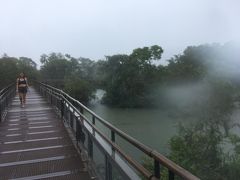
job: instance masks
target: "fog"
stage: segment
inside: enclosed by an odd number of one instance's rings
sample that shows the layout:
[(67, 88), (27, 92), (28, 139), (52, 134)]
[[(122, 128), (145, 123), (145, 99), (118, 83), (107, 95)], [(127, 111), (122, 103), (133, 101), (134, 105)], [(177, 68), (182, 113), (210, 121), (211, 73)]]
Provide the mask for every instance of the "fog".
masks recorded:
[(157, 44), (163, 46), (164, 52), (161, 64), (174, 55), (179, 54), (188, 46), (214, 42), (223, 43), (240, 40), (240, 27), (239, 23), (240, 11), (239, 12), (240, 1), (236, 0), (167, 0), (123, 0), (119, 1), (105, 0), (92, 0), (88, 1), (78, 0), (20, 0), (0, 0), (1, 11), (0, 12), (0, 20), (1, 24), (0, 33), (0, 55), (6, 53), (10, 56), (18, 57), (23, 56), (29, 57), (39, 63), (39, 58), (42, 53), (60, 52), (70, 54), (75, 57), (86, 57), (96, 60), (104, 58), (105, 55), (111, 55), (119, 53), (124, 53), (129, 54), (135, 48)]
[(233, 43), (228, 43), (224, 45), (222, 46), (224, 47), (219, 47), (219, 49), (216, 49), (213, 55), (210, 56), (211, 59), (208, 60), (208, 68), (209, 66), (208, 74), (211, 76), (215, 76), (233, 78), (233, 79), (238, 78), (240, 77), (239, 74), (240, 76), (240, 48), (239, 44)]
[[(203, 113), (208, 116), (215, 106), (221, 105), (221, 103), (225, 103), (224, 101), (227, 95), (232, 92), (239, 94), (238, 92), (234, 92), (234, 87), (239, 87), (240, 83), (240, 48), (239, 44), (233, 43), (228, 43), (223, 45), (217, 44), (204, 45), (206, 48), (211, 47), (211, 50), (205, 51), (207, 49), (203, 49), (203, 54), (198, 54), (199, 56), (203, 55), (204, 63), (206, 65), (207, 69), (202, 79), (191, 81), (177, 81), (168, 85), (164, 84), (160, 84), (157, 88), (152, 91), (155, 97), (155, 103), (159, 105), (162, 108), (171, 109), (170, 114), (172, 116), (177, 116), (183, 118), (189, 118), (192, 120), (203, 117)], [(219, 109), (219, 111), (223, 111), (225, 109)], [(238, 109), (237, 105), (234, 109)], [(235, 120), (237, 119), (235, 115)]]

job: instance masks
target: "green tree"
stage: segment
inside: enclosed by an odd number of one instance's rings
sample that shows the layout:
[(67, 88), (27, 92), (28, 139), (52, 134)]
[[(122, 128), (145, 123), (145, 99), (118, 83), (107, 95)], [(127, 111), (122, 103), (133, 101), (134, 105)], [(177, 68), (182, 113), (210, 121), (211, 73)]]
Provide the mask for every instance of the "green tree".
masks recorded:
[(230, 144), (232, 145), (233, 149), (233, 151), (229, 153), (225, 156), (225, 165), (222, 174), (229, 179), (234, 180), (238, 180), (240, 175), (240, 143), (240, 139), (239, 135), (238, 135), (231, 133), (229, 136)]
[(43, 81), (57, 87), (63, 87), (64, 79), (66, 75), (71, 73), (73, 71), (71, 68), (71, 62), (66, 59), (62, 54), (51, 53), (49, 56), (43, 55), (41, 56), (44, 57), (44, 58), (45, 59), (40, 61), (43, 62), (43, 66), (41, 68), (40, 73), (41, 71), (41, 76)]
[(217, 179), (222, 179), (221, 172), (223, 168), (222, 151), (220, 145), (223, 141), (223, 137), (219, 127), (214, 124), (206, 124), (201, 122), (196, 125), (193, 125), (189, 127), (180, 126), (179, 134), (171, 138), (170, 145), (171, 151), (170, 155), (170, 159), (171, 159), (181, 166), (185, 168), (194, 174), (202, 179), (210, 180)]
[(77, 76), (72, 75), (65, 78), (64, 87), (64, 91), (65, 91), (69, 94), (74, 98), (80, 101), (81, 103), (86, 104), (88, 103), (91, 98), (95, 98), (94, 97), (93, 93), (94, 89), (91, 85), (90, 83), (85, 80), (82, 79), (78, 76)]
[(14, 57), (10, 57), (6, 55), (5, 55), (1, 58), (0, 59), (0, 89), (7, 85), (11, 83), (15, 83), (18, 76), (20, 72), (25, 72), (30, 82), (31, 82), (32, 79), (36, 79), (40, 76), (39, 75), (38, 71), (36, 67), (37, 66), (35, 62), (31, 59), (26, 57), (20, 57), (19, 59)]
[(17, 63), (18, 59), (17, 58), (4, 56), (5, 57), (0, 58), (0, 89), (4, 88), (7, 85), (11, 83), (15, 83), (16, 79), (18, 75), (18, 68)]
[(119, 55), (107, 56), (107, 61), (105, 67), (107, 72), (106, 79), (107, 84), (106, 91), (106, 95), (104, 101), (108, 104), (123, 107), (138, 107), (149, 106), (151, 101), (149, 97), (148, 91), (153, 87), (156, 77), (157, 71), (157, 67), (152, 64), (152, 60), (160, 59), (163, 52), (162, 48), (160, 46), (154, 45), (156, 46), (140, 48), (133, 50), (132, 54), (128, 55)]
[(37, 64), (30, 58), (24, 57), (20, 57), (18, 61), (17, 60), (18, 72), (24, 72), (28, 78), (29, 83), (31, 83), (32, 80), (39, 80), (40, 77), (39, 72), (37, 69)]
[(64, 55), (60, 53), (52, 53), (49, 55), (41, 55), (41, 61), (43, 64), (40, 71), (42, 80), (43, 81), (53, 86), (63, 89), (72, 96), (77, 99), (86, 104), (93, 96), (92, 96), (94, 89), (93, 78), (92, 73), (92, 69), (94, 62), (89, 59), (85, 58), (75, 58), (68, 54)]

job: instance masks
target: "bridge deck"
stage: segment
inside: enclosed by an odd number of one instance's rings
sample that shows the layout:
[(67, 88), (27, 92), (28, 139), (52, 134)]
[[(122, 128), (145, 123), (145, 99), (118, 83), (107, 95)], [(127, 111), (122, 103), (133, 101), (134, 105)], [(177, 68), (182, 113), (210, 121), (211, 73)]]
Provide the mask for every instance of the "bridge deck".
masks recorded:
[(74, 146), (61, 120), (57, 116), (51, 107), (47, 103), (34, 89), (31, 89), (27, 96), (27, 105), (23, 108), (20, 107), (18, 97), (15, 97), (9, 110), (6, 120), (0, 124), (0, 179), (21, 179), (25, 180), (30, 179), (77, 179), (86, 180), (91, 179), (86, 169), (84, 164)]

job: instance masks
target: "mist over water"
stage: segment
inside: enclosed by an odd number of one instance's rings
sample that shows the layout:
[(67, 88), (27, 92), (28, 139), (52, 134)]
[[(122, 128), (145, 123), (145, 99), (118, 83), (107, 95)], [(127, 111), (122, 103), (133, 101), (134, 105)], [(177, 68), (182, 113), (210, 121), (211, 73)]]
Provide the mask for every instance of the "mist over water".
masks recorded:
[(204, 60), (203, 64), (205, 65), (206, 69), (202, 79), (193, 81), (180, 81), (166, 85), (159, 85), (157, 89), (153, 89), (151, 93), (153, 93), (160, 96), (156, 100), (155, 98), (157, 104), (161, 105), (165, 103), (171, 106), (175, 106), (176, 107), (184, 110), (188, 107), (197, 106), (198, 104), (202, 104), (206, 103), (209, 97), (214, 93), (213, 89), (214, 83), (227, 81), (229, 83), (240, 84), (240, 46), (236, 43), (227, 43), (223, 45), (215, 44), (207, 46), (213, 47), (209, 53), (207, 48), (205, 52), (203, 48), (202, 54), (199, 54), (199, 56), (204, 56)]
[[(224, 91), (228, 89), (231, 84), (240, 85), (240, 48), (235, 44), (217, 45), (209, 45), (210, 47), (214, 46), (214, 51), (209, 52), (204, 49), (201, 55), (204, 56), (204, 65), (206, 65), (207, 69), (204, 73), (203, 78), (193, 81), (179, 81), (175, 83), (163, 84), (159, 84), (156, 89), (151, 89), (150, 93), (154, 98), (154, 104), (158, 106), (154, 108), (128, 109), (114, 108), (101, 104), (100, 100), (105, 92), (98, 89), (97, 95), (100, 98), (92, 104), (91, 107), (95, 112), (125, 132), (129, 134), (145, 144), (157, 150), (162, 153), (169, 153), (169, 139), (178, 132), (178, 127), (179, 123), (184, 124), (191, 124), (208, 117), (208, 113), (212, 113), (212, 104), (215, 99), (225, 94), (222, 91), (218, 92), (219, 86), (224, 87)], [(239, 107), (235, 105), (231, 116), (233, 123), (240, 123), (238, 119), (239, 111)], [(238, 128), (235, 127), (231, 129), (236, 133)]]
[(196, 108), (207, 103), (210, 97), (214, 92), (211, 82), (205, 80), (201, 80), (203, 81), (189, 83), (189, 82), (184, 84), (184, 83), (176, 85), (172, 85), (164, 87), (160, 87), (158, 93), (159, 91), (160, 95), (159, 99), (156, 99), (156, 104), (158, 104), (160, 109), (162, 107), (171, 109), (174, 111), (180, 111), (186, 112), (192, 110), (195, 106)]

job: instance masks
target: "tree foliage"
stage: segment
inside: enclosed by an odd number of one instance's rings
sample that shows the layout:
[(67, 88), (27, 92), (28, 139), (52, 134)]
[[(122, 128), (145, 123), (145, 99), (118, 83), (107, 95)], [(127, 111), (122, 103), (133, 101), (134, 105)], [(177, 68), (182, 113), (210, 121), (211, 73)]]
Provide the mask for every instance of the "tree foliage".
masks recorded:
[(75, 76), (70, 76), (65, 78), (64, 87), (64, 91), (71, 95), (73, 98), (77, 99), (82, 103), (87, 104), (90, 100), (90, 99), (94, 97), (92, 91), (93, 93), (93, 88), (91, 84), (87, 81), (84, 80), (79, 77)]
[(10, 57), (6, 55), (4, 55), (4, 56), (0, 58), (0, 89), (4, 87), (11, 83), (15, 83), (16, 79), (19, 75), (20, 72), (24, 72), (28, 78), (30, 83), (32, 82), (30, 81), (37, 79), (39, 75), (37, 70), (37, 66), (35, 62), (32, 59), (24, 57), (20, 57), (19, 59), (14, 57)]
[(52, 53), (48, 55), (44, 54), (41, 57), (41, 61), (43, 64), (40, 71), (42, 80), (43, 81), (56, 87), (66, 90), (70, 95), (84, 103), (87, 103), (91, 98), (94, 90), (93, 75), (93, 63), (90, 59), (84, 58), (76, 58), (72, 57), (68, 54), (64, 55), (60, 53)]
[(148, 96), (149, 95), (148, 91), (150, 87), (154, 85), (154, 80), (156, 72), (157, 74), (157, 69), (156, 65), (152, 64), (152, 60), (160, 59), (163, 52), (162, 48), (160, 46), (154, 45), (156, 46), (140, 48), (133, 50), (132, 54), (128, 55), (119, 55), (107, 56), (106, 59), (107, 59), (105, 67), (107, 73), (106, 78), (106, 91), (105, 102), (112, 105), (123, 107), (139, 107), (146, 106), (146, 104), (152, 102)]

